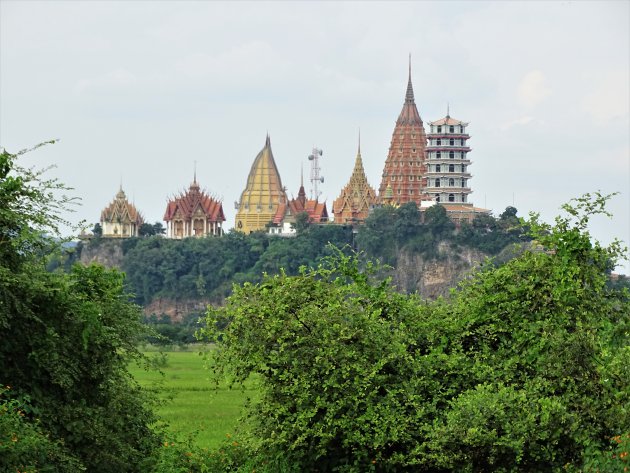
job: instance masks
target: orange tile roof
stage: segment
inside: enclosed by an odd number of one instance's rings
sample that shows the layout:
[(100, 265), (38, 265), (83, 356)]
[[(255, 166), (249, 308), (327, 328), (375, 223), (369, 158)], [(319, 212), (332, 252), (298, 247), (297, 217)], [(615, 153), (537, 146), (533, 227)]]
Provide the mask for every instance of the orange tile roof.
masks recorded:
[(221, 201), (215, 199), (208, 195), (205, 191), (201, 191), (195, 180), (191, 185), (188, 191), (182, 193), (177, 197), (168, 202), (164, 217), (167, 222), (172, 220), (178, 211), (184, 219), (190, 219), (195, 211), (200, 207), (209, 222), (221, 222), (225, 221), (222, 205)]

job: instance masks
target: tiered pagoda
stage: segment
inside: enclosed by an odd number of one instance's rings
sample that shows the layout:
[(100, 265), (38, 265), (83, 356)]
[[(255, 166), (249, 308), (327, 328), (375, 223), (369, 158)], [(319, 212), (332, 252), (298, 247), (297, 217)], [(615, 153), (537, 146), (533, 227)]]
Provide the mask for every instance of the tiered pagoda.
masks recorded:
[(168, 202), (164, 217), (167, 224), (167, 238), (181, 239), (188, 237), (201, 237), (209, 235), (218, 236), (222, 235), (222, 225), (225, 220), (222, 203), (201, 190), (197, 182), (195, 173), (194, 179), (187, 191), (182, 193)]
[(137, 237), (140, 226), (144, 223), (143, 217), (133, 204), (128, 201), (124, 192), (121, 186), (115, 198), (101, 213), (100, 223), (102, 230), (102, 237), (107, 238), (122, 238)]
[(467, 123), (453, 118), (447, 113), (446, 117), (430, 123), (430, 132), (428, 136), (429, 144), (427, 148), (427, 191), (436, 202), (454, 204), (471, 205), (468, 198), (471, 192), (468, 181), (472, 178), (467, 168), (471, 163), (467, 155), (470, 149), (467, 143), (469, 136), (466, 132)]
[(427, 154), (427, 181), (426, 192), (431, 196), (432, 200), (443, 205), (451, 219), (457, 224), (463, 221), (471, 222), (476, 215), (491, 213), (486, 209), (474, 207), (469, 197), (472, 192), (469, 182), (472, 176), (469, 171), (470, 161), (468, 154), (472, 149), (468, 146), (469, 135), (467, 131), (468, 123), (452, 118), (448, 110), (444, 118), (429, 123)]
[(297, 198), (289, 200), (286, 204), (280, 205), (269, 229), (269, 233), (283, 235), (295, 235), (295, 230), (294, 225), (298, 214), (303, 213), (307, 213), (309, 223), (327, 223), (329, 219), (328, 214), (327, 207), (325, 202), (319, 202), (317, 198), (307, 200), (302, 178), (301, 184)]
[[(413, 201), (420, 207), (422, 201), (429, 201), (430, 197), (425, 193), (426, 180), (425, 176), (426, 168), (425, 159), (426, 137), (424, 127), (415, 102), (411, 76), (411, 66), (410, 64), (407, 89), (404, 103), (395, 126), (379, 189), (379, 202), (384, 203), (396, 204), (398, 205)], [(387, 189), (391, 186), (391, 194)]]
[(333, 203), (332, 211), (334, 216), (335, 223), (361, 223), (366, 219), (370, 211), (377, 204), (377, 198), (375, 190), (369, 184), (364, 169), (359, 145), (353, 172), (348, 183), (342, 190), (340, 195)]
[(274, 219), (281, 205), (286, 205), (288, 201), (272, 152), (269, 135), (267, 135), (264, 148), (257, 154), (248, 176), (246, 186), (241, 195), (240, 201), (236, 203), (237, 212), (235, 220), (235, 229), (246, 234), (265, 229)]

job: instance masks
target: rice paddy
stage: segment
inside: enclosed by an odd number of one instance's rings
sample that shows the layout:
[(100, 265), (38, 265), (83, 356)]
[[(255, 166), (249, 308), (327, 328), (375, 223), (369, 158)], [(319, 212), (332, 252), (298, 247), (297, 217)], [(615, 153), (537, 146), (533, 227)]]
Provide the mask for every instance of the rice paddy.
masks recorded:
[(250, 382), (242, 390), (239, 386), (230, 390), (224, 382), (217, 385), (210, 380), (210, 374), (204, 367), (205, 362), (198, 347), (192, 347), (187, 350), (173, 350), (161, 352), (151, 351), (146, 352), (147, 356), (155, 359), (161, 373), (156, 370), (148, 371), (135, 365), (130, 366), (130, 371), (142, 386), (157, 390), (159, 398), (165, 401), (158, 409), (158, 413), (168, 425), (168, 430), (174, 434), (186, 437), (191, 436), (196, 444), (201, 447), (214, 448), (228, 436), (233, 434), (248, 398), (257, 395)]

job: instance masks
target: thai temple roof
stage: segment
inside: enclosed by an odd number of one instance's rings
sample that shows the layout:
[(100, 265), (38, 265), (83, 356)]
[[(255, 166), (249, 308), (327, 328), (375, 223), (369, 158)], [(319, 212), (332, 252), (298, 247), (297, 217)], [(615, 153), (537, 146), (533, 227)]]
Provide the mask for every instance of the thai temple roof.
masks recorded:
[(280, 224), (289, 213), (294, 218), (298, 213), (305, 212), (309, 215), (309, 221), (313, 223), (328, 222), (328, 214), (326, 204), (325, 202), (320, 202), (316, 199), (311, 200), (306, 198), (306, 193), (302, 182), (298, 194), (298, 198), (289, 200), (287, 203), (280, 204), (276, 213), (273, 219), (273, 224)]
[(287, 198), (272, 152), (269, 135), (267, 135), (265, 145), (256, 157), (251, 167), (247, 180), (246, 186), (241, 195), (236, 218), (236, 229), (248, 233), (252, 231), (264, 229), (267, 224), (272, 221), (278, 210), (279, 205), (287, 203)]
[(199, 208), (210, 222), (221, 222), (225, 221), (222, 205), (221, 201), (212, 197), (205, 192), (201, 190), (195, 176), (188, 190), (179, 194), (178, 196), (168, 202), (164, 217), (167, 222), (173, 220), (176, 216), (185, 220), (191, 219), (195, 211)]
[(376, 204), (376, 192), (369, 184), (364, 169), (359, 145), (354, 167), (352, 174), (348, 183), (342, 190), (340, 195), (333, 203), (333, 212), (336, 221), (345, 222), (353, 219), (360, 220), (364, 220), (368, 216), (370, 209)]
[(101, 213), (101, 222), (111, 222), (118, 221), (126, 223), (131, 222), (139, 224), (143, 224), (144, 220), (140, 212), (136, 208), (136, 207), (127, 200), (126, 195), (121, 186), (115, 198)]

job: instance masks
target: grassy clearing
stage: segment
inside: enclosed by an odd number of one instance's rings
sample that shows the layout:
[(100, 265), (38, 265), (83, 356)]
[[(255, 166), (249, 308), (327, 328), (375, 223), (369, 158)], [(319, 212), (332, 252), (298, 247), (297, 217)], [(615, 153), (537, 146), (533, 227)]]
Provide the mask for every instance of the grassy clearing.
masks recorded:
[[(204, 359), (199, 353), (200, 347), (193, 347), (187, 351), (164, 351), (166, 362), (159, 365), (163, 375), (155, 370), (147, 371), (135, 365), (130, 367), (131, 372), (141, 385), (156, 390), (165, 402), (158, 411), (169, 426), (169, 430), (174, 433), (194, 436), (195, 443), (201, 447), (214, 448), (230, 434), (234, 433), (238, 418), (242, 415), (247, 398), (256, 394), (251, 384), (246, 385), (244, 390), (240, 388), (228, 389), (224, 382), (217, 387), (209, 378), (209, 373), (204, 367)], [(146, 354), (150, 357), (160, 359), (163, 355), (149, 347)]]

